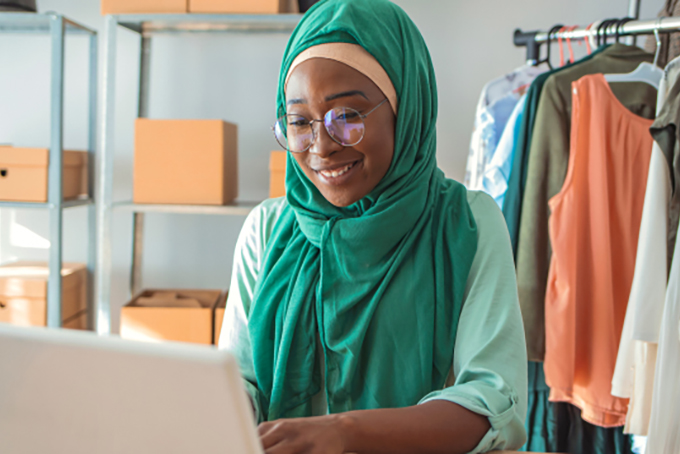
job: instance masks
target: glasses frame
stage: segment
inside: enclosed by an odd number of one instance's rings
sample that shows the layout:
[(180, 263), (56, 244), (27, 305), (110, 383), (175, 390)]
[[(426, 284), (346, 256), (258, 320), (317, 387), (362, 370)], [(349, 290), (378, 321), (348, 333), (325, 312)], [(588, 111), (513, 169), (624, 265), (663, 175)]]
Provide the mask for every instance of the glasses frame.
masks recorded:
[[(289, 148), (289, 146), (284, 146), (279, 140), (276, 133), (276, 124), (289, 115), (287, 114), (278, 118), (274, 126), (271, 127), (273, 133), (276, 141), (283, 149), (293, 153), (303, 153), (310, 149), (317, 139), (317, 134), (313, 125), (315, 123), (322, 123), (331, 139), (344, 147), (350, 147), (355, 146), (361, 142), (365, 135), (365, 126), (364, 119), (366, 118), (386, 102), (389, 100), (386, 98), (379, 103), (365, 114), (363, 114), (355, 109), (348, 107), (341, 107), (341, 106), (330, 109), (325, 113), (322, 119), (315, 119), (309, 120), (309, 125), (312, 132), (312, 139), (309, 144), (305, 149), (298, 151), (294, 151)], [(356, 112), (364, 125), (364, 129), (360, 138), (355, 143), (349, 144), (345, 144), (336, 139), (332, 133), (328, 129), (325, 123), (325, 118), (329, 113), (336, 109), (341, 109), (350, 110)], [(299, 114), (298, 116), (306, 119), (307, 118)], [(285, 141), (288, 142), (287, 136)]]

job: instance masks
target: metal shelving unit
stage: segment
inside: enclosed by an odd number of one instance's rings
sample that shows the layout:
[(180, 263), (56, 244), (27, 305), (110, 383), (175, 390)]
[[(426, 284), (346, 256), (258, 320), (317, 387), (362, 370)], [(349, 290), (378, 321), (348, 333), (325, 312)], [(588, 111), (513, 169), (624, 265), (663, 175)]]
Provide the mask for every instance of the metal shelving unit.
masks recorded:
[[(85, 206), (88, 210), (88, 300), (91, 308), (93, 300), (93, 279), (96, 261), (94, 243), (96, 232), (96, 214), (93, 199), (96, 138), (97, 61), (97, 32), (56, 13), (16, 13), (0, 13), (0, 34), (48, 34), (51, 39), (51, 85), (50, 144), (48, 176), (48, 203), (40, 203), (0, 202), (0, 208), (17, 209), (46, 209), (49, 213), (50, 246), (47, 303), (47, 325), (56, 328), (62, 326), (61, 305), (62, 283), (60, 271), (62, 267), (62, 243), (63, 209)], [(62, 162), (63, 140), (64, 84), (64, 58), (66, 34), (89, 36), (89, 109), (88, 132), (88, 197), (83, 199), (62, 201)]]
[(139, 34), (141, 39), (138, 105), (138, 118), (148, 117), (151, 44), (152, 37), (158, 35), (194, 33), (222, 33), (229, 32), (252, 33), (290, 33), (303, 16), (298, 14), (256, 15), (153, 14), (149, 15), (111, 15), (106, 17), (104, 42), (103, 107), (101, 147), (101, 156), (98, 171), (100, 177), (98, 185), (97, 234), (98, 259), (96, 276), (97, 332), (101, 334), (111, 334), (110, 316), (111, 272), (111, 225), (114, 211), (133, 212), (133, 237), (130, 288), (132, 295), (141, 288), (141, 265), (143, 253), (144, 218), (147, 213), (167, 213), (245, 216), (259, 203), (238, 201), (228, 206), (180, 205), (146, 205), (113, 201), (113, 191), (115, 88), (117, 37), (118, 27), (123, 27)]

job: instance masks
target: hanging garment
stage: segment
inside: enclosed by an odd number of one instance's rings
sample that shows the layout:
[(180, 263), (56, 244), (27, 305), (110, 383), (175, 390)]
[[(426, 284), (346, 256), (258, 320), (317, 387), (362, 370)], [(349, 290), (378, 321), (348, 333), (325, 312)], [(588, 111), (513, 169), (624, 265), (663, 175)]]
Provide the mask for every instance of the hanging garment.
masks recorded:
[[(651, 62), (654, 57), (638, 48), (619, 44), (613, 44), (589, 60), (559, 72), (549, 77), (542, 91), (529, 153), (526, 185), (522, 206), (517, 255), (516, 259), (518, 287), (527, 342), (529, 360), (543, 361), (545, 349), (545, 317), (544, 312), (546, 288), (551, 251), (548, 229), (549, 208), (548, 200), (560, 191), (564, 182), (569, 157), (571, 120), (571, 83), (585, 75), (596, 73), (622, 73), (631, 72), (643, 61)], [(642, 83), (617, 83), (610, 88), (627, 109), (640, 116), (654, 119), (657, 91), (652, 86)]]
[(483, 190), (493, 198), (500, 208), (502, 208), (505, 195), (508, 186), (508, 182), (511, 171), (513, 157), (515, 150), (519, 128), (526, 103), (526, 95), (523, 95), (515, 107), (508, 121), (501, 137), (496, 150), (492, 158), (484, 172), (482, 184)]
[[(668, 237), (668, 252), (674, 246), (667, 291), (662, 313), (658, 313), (659, 305), (655, 306), (653, 313), (637, 314), (642, 320), (636, 320), (634, 328), (634, 338), (658, 339), (658, 345), (649, 424), (647, 448), (646, 452), (652, 454), (675, 454), (680, 452), (680, 391), (678, 385), (680, 370), (680, 251), (676, 243), (677, 231), (676, 235)], [(680, 77), (676, 74), (665, 104), (651, 129), (652, 135), (663, 153), (666, 163), (671, 165), (670, 179), (673, 190), (669, 207), (668, 226), (669, 232), (677, 222), (678, 198), (678, 178), (680, 146), (678, 142), (678, 128), (680, 124)], [(668, 71), (669, 79), (674, 76)]]
[[(624, 431), (636, 435), (647, 435), (650, 417), (658, 336), (665, 297), (669, 262), (676, 237), (668, 232), (677, 228), (677, 220), (671, 222), (670, 207), (672, 194), (671, 169), (674, 153), (674, 141), (666, 140), (671, 146), (666, 155), (657, 142), (653, 144), (641, 223), (633, 282), (617, 357), (617, 361), (612, 383), (612, 394), (618, 397), (630, 398)], [(674, 85), (680, 73), (680, 59), (676, 59), (667, 65), (659, 90), (657, 102), (657, 119), (652, 127), (653, 135), (668, 127), (672, 120), (668, 114), (677, 115), (672, 106), (663, 110), (669, 87)], [(665, 127), (655, 128), (663, 123)]]
[(529, 362), (528, 374), (529, 378), (527, 424), (527, 442), (521, 450), (535, 452), (553, 452), (583, 454), (632, 454), (633, 443), (631, 437), (624, 434), (620, 428), (613, 428), (607, 429), (588, 423), (581, 418), (581, 411), (576, 407), (567, 403), (549, 401), (550, 388), (546, 384), (542, 362)]
[(680, 386), (678, 386), (678, 377), (680, 377), (680, 248), (676, 248), (674, 252), (665, 304), (662, 316), (662, 321), (658, 345), (658, 353), (655, 372), (652, 405), (646, 452), (650, 454), (676, 454), (680, 452)]
[(589, 60), (603, 51), (606, 47), (602, 47), (590, 55), (575, 63), (542, 74), (536, 77), (526, 94), (526, 105), (520, 122), (518, 126), (518, 131), (508, 184), (508, 188), (505, 195), (502, 210), (508, 229), (514, 254), (516, 257), (520, 213), (526, 178), (526, 171), (533, 130), (536, 118), (536, 113), (541, 92), (546, 81), (553, 74)]
[(464, 183), (467, 189), (482, 190), (485, 171), (492, 160), (498, 144), (508, 121), (520, 98), (535, 78), (547, 70), (547, 64), (536, 66), (525, 65), (506, 75), (493, 80), (485, 85), (480, 96), (476, 110), (475, 119), (466, 168)]
[[(668, 62), (680, 55), (680, 33), (664, 33), (660, 34), (661, 48), (659, 55), (659, 61), (656, 63), (662, 68), (666, 66)], [(675, 17), (680, 16), (680, 1), (676, 0), (664, 0), (664, 4), (657, 17)], [(656, 51), (656, 40), (654, 36), (649, 36), (646, 41), (644, 47), (646, 51), (653, 53)]]
[[(528, 441), (524, 449), (549, 452), (578, 452), (584, 454), (631, 454), (631, 438), (623, 434), (620, 428), (603, 428), (589, 424), (581, 419), (580, 410), (566, 403), (548, 401), (549, 389), (545, 383), (542, 363), (529, 362), (529, 388), (527, 422), (526, 426)], [(575, 63), (539, 75), (529, 88), (524, 112), (518, 126), (518, 133), (510, 176), (503, 206), (503, 211), (513, 246), (513, 254), (516, 254), (517, 237), (519, 226), (519, 218), (526, 179), (527, 165), (540, 94), (545, 83), (550, 76), (588, 61), (609, 47), (602, 46), (594, 52)]]
[[(666, 73), (669, 88), (666, 102), (661, 110), (650, 131), (658, 145), (670, 170), (671, 189), (672, 193), (667, 209), (667, 256), (669, 260), (668, 265), (670, 269), (670, 259), (673, 255), (677, 240), (677, 226), (680, 221), (680, 137), (677, 130), (680, 125), (680, 115), (678, 109), (680, 105), (680, 68), (680, 57), (669, 64)], [(644, 337), (644, 333), (640, 332), (640, 336)]]
[(627, 400), (610, 395), (612, 377), (634, 270), (636, 252), (652, 143), (648, 130), (652, 121), (632, 113), (618, 100), (602, 74), (592, 74), (573, 83), (573, 108), (570, 152), (567, 175), (562, 190), (550, 200), (550, 238), (553, 248), (545, 303), (546, 323), (546, 351), (544, 367), (551, 400), (569, 402), (581, 409), (583, 420), (604, 427), (622, 426), (625, 422)]

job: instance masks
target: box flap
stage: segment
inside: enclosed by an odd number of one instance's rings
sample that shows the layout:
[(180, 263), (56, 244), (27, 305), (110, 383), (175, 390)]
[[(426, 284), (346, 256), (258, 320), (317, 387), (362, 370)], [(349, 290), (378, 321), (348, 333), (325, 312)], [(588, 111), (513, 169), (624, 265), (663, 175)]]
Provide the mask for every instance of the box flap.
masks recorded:
[(270, 157), (270, 171), (285, 171), (286, 167), (287, 153), (286, 151), (272, 151)]
[[(19, 296), (39, 298), (45, 298), (47, 293), (47, 284), (49, 273), (49, 269), (46, 262), (36, 262), (24, 261), (7, 264), (0, 266), (0, 295), (9, 296)], [(87, 269), (85, 264), (75, 263), (62, 263), (62, 288), (65, 289), (80, 283), (80, 279), (86, 277)]]
[(72, 166), (76, 167), (83, 166), (87, 161), (87, 151), (80, 151), (64, 150), (62, 160), (63, 158), (63, 166)]
[(37, 166), (46, 167), (48, 163), (49, 150), (46, 148), (22, 148), (7, 146), (0, 146), (0, 166)]
[(216, 302), (215, 307), (216, 311), (218, 309), (225, 309), (226, 307), (226, 303), (228, 295), (228, 291), (224, 291), (220, 296), (220, 297)]
[[(24, 148), (8, 146), (0, 146), (0, 166), (33, 166), (46, 167), (49, 162), (49, 149), (45, 148)], [(64, 150), (63, 155), (63, 166), (81, 166), (87, 162), (87, 151), (78, 151)]]
[(218, 290), (195, 290), (168, 289), (164, 290), (144, 290), (134, 297), (125, 307), (135, 307), (176, 308), (201, 308), (212, 309), (220, 298), (222, 292)]
[(149, 297), (139, 297), (135, 303), (135, 306), (140, 307), (161, 307), (170, 308), (174, 307), (185, 308), (201, 308), (202, 306), (198, 300), (194, 298), (183, 297), (175, 295), (174, 297), (171, 297), (155, 294)]

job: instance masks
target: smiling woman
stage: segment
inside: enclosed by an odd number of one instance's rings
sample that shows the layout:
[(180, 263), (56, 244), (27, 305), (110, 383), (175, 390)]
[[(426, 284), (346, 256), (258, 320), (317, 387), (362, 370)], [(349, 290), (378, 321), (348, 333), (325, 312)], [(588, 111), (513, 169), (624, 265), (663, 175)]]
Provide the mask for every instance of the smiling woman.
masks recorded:
[[(378, 86), (362, 73), (342, 63), (324, 58), (312, 58), (298, 65), (292, 72), (286, 89), (287, 103), (288, 136), (300, 136), (297, 129), (309, 129), (313, 135), (304, 133), (300, 135), (309, 139), (306, 147), (293, 155), (299, 166), (327, 200), (335, 206), (346, 207), (355, 203), (370, 193), (384, 177), (392, 161), (394, 150), (394, 133), (395, 117), (393, 111), (387, 108), (378, 109), (387, 99)], [(315, 130), (306, 118), (320, 118), (325, 127)], [(367, 112), (363, 119), (360, 112)], [(302, 119), (303, 126), (296, 124)]]
[(419, 452), (477, 452), (522, 446), (525, 437), (523, 423), (526, 410), (526, 355), (510, 245), (503, 218), (492, 199), (446, 178), (436, 165), (437, 88), (428, 50), (417, 28), (402, 10), (386, 0), (324, 0), (309, 10), (292, 35), (280, 71), (275, 137), (289, 153), (286, 179), (287, 197), (265, 201), (249, 215), (237, 244), (233, 277), (219, 346), (236, 354), (260, 425), (261, 440), (267, 453)]

